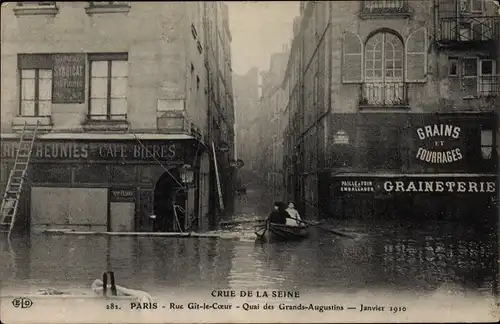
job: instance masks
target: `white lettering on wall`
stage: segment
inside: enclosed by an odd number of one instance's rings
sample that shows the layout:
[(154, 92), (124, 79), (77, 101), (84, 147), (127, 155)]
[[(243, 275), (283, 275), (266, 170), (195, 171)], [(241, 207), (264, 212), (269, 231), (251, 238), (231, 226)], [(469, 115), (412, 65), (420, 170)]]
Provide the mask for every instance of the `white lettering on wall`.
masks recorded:
[[(131, 159), (136, 160), (156, 158), (159, 159), (173, 159), (178, 157), (175, 144), (159, 145), (161, 144), (147, 144), (144, 146), (137, 144), (131, 145), (112, 143), (98, 143), (93, 144), (73, 142), (67, 143), (35, 143), (32, 158), (39, 159), (95, 159), (112, 160)], [(1, 142), (1, 157), (11, 159), (16, 157), (18, 147), (18, 143), (14, 142)]]
[(496, 192), (496, 186), (495, 182), (475, 181), (406, 181), (384, 181), (383, 187), (386, 192), (458, 192), (463, 193), (467, 192), (469, 193), (473, 192), (492, 193)]
[(436, 124), (432, 125), (428, 125), (417, 129), (416, 131), (420, 140), (431, 139), (429, 138), (440, 137), (439, 141), (434, 139), (433, 144), (435, 148), (441, 148), (441, 150), (434, 151), (428, 148), (419, 147), (416, 154), (416, 158), (422, 161), (433, 164), (442, 164), (453, 163), (463, 159), (463, 155), (459, 148), (443, 151), (442, 148), (444, 147), (445, 142), (443, 138), (447, 138), (450, 140), (455, 140), (459, 139), (461, 131), (460, 127), (446, 124)]
[(417, 134), (421, 140), (425, 140), (426, 138), (437, 137), (448, 137), (454, 139), (458, 139), (461, 131), (460, 127), (451, 125), (439, 124), (440, 125), (434, 124), (436, 125), (428, 125), (422, 128), (417, 128)]

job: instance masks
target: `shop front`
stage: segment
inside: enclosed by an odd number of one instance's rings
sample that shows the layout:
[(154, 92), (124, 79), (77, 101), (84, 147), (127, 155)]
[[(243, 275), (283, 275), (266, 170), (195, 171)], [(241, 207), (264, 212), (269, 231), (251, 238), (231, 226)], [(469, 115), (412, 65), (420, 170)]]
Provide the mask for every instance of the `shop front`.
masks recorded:
[(496, 147), (497, 116), (491, 113), (443, 114), (430, 114), (400, 114), (396, 116), (374, 114), (343, 116), (337, 116), (335, 133), (342, 132), (347, 139), (340, 144), (332, 146), (332, 168), (322, 178), (322, 197), (329, 197), (328, 201), (322, 205), (323, 213), (335, 218), (356, 218), (368, 221), (386, 219), (413, 221), (457, 221), (492, 222), (496, 220), (498, 211), (498, 165)]
[(347, 173), (332, 176), (331, 195), (336, 203), (330, 204), (331, 212), (339, 218), (353, 218), (368, 221), (388, 220), (417, 221), (450, 221), (490, 223), (495, 220), (497, 187), (497, 177), (493, 175), (455, 174), (364, 174)]
[[(200, 169), (200, 159), (206, 158), (202, 147), (197, 140), (185, 135), (166, 135), (161, 138), (147, 137), (138, 138), (121, 135), (100, 136), (72, 135), (71, 139), (46, 133), (36, 140), (28, 173), (28, 182), (21, 197), (20, 208), (15, 228), (21, 231), (58, 228), (104, 232), (181, 231), (196, 227), (204, 221), (199, 218), (201, 204), (199, 200), (206, 195), (199, 195)], [(17, 139), (3, 137), (1, 142), (2, 168), (2, 189), (13, 165), (18, 143)]]

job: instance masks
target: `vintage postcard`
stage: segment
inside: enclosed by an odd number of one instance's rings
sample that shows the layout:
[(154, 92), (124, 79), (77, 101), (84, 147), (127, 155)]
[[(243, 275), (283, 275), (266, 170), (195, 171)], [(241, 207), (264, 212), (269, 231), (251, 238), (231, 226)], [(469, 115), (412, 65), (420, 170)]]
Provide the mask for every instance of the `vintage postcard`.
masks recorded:
[(492, 322), (500, 320), (499, 248), (500, 66), (500, 2), (495, 0), (352, 0), (348, 1), (82, 1), (6, 2), (1, 4), (0, 319), (2, 323), (258, 323)]

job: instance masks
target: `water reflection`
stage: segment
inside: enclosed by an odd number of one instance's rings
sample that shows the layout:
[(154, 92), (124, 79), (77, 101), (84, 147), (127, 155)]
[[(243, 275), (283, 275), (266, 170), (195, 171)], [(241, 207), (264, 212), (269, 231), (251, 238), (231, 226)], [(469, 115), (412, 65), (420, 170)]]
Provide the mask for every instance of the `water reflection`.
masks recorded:
[[(496, 257), (495, 253), (496, 235), (493, 228), (465, 228), (448, 224), (403, 228), (398, 224), (380, 223), (373, 227), (352, 223), (349, 227), (357, 231), (358, 239), (352, 239), (335, 236), (320, 230), (315, 230), (310, 240), (299, 242), (288, 242), (265, 244), (244, 240), (181, 238), (36, 235), (28, 239), (15, 239), (10, 247), (5, 239), (1, 241), (0, 277), (3, 287), (2, 294), (9, 290), (36, 289), (45, 287), (66, 288), (88, 287), (93, 280), (100, 277), (103, 271), (114, 270), (118, 284), (154, 293), (167, 291), (171, 288), (193, 290), (221, 288), (262, 289), (297, 289), (304, 293), (315, 291), (346, 293), (369, 289), (430, 293), (445, 286), (453, 289), (455, 293), (471, 292), (491, 295), (494, 287)], [(252, 236), (252, 223), (237, 227), (243, 237)]]

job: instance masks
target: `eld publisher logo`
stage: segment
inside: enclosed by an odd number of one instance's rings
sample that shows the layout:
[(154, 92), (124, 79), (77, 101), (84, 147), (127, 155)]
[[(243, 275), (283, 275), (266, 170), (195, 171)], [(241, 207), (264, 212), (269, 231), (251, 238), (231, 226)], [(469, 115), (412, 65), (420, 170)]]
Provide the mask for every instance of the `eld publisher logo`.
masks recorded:
[(12, 303), (15, 308), (21, 308), (23, 309), (30, 308), (33, 304), (32, 300), (28, 298), (23, 297), (19, 297), (14, 299), (13, 299)]

